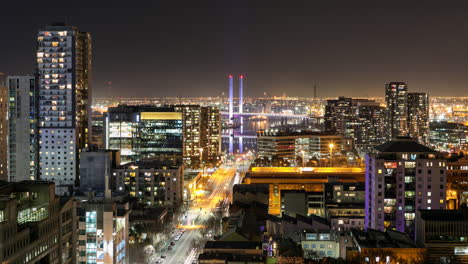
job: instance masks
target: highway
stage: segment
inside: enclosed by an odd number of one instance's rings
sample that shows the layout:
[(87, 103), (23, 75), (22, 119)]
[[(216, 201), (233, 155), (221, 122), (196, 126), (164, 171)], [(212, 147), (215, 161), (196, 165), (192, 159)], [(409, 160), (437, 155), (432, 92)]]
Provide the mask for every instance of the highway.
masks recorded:
[[(240, 176), (246, 169), (246, 165), (224, 165), (219, 168), (210, 176), (204, 176), (209, 177), (207, 186), (210, 190), (205, 193), (205, 195), (199, 196), (193, 199), (191, 208), (187, 211), (183, 220), (170, 241), (167, 242), (166, 248), (153, 259), (162, 259), (160, 263), (181, 264), (190, 264), (196, 259), (198, 252), (193, 247), (193, 243), (202, 239), (202, 230), (208, 219), (212, 216), (217, 206), (219, 201), (228, 198), (227, 191), (232, 192), (233, 184), (238, 183)], [(177, 242), (174, 238), (181, 233), (181, 230), (186, 230)], [(167, 250), (171, 241), (175, 243), (171, 250)], [(162, 254), (166, 258), (160, 258)]]

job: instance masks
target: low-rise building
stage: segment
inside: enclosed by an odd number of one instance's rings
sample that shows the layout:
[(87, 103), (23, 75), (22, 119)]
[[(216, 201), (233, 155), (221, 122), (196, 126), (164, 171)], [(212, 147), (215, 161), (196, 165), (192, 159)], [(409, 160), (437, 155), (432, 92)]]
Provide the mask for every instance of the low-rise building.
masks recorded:
[(302, 234), (302, 239), (301, 244), (304, 254), (304, 258), (315, 259), (320, 259), (328, 257), (335, 258), (340, 258), (340, 243), (338, 234), (332, 231), (328, 230), (317, 231), (313, 230), (305, 230)]
[(0, 182), (0, 263), (76, 263), (76, 244), (77, 240), (76, 201), (69, 197), (60, 197), (55, 195), (55, 186), (54, 182), (36, 181), (21, 181), (23, 182), (12, 183)]
[(385, 232), (372, 229), (365, 231), (356, 229), (351, 231), (352, 238), (355, 246), (347, 248), (346, 257), (352, 263), (414, 263), (421, 264), (425, 263), (425, 257), (426, 249), (422, 247), (418, 247), (409, 237), (406, 233), (388, 229)]
[(416, 241), (420, 247), (427, 247), (427, 263), (468, 263), (468, 208), (464, 208), (459, 210), (419, 210), (416, 234)]
[(207, 241), (203, 249), (203, 253), (227, 253), (241, 255), (254, 255), (261, 256), (263, 253), (262, 242), (243, 241)]
[(329, 221), (333, 230), (342, 231), (357, 228), (361, 229), (364, 228), (365, 208), (364, 210), (365, 192), (365, 187), (364, 183), (337, 183), (334, 182), (330, 183), (326, 183), (324, 192), (325, 200), (325, 207), (326, 217)]
[(307, 229), (310, 233), (311, 231), (317, 232), (324, 231), (329, 232), (330, 226), (326, 219), (316, 216), (312, 215), (307, 217), (301, 215), (297, 215), (293, 217), (286, 215), (282, 215), (282, 217), (278, 217), (273, 215), (269, 215), (266, 224), (266, 230), (268, 234), (276, 238), (289, 239), (299, 243), (302, 239), (302, 235)]
[(352, 205), (348, 204), (342, 205), (332, 205), (328, 204), (327, 207), (327, 218), (329, 221), (332, 229), (338, 231), (344, 231), (354, 229), (362, 229), (366, 226), (364, 224), (365, 212), (363, 205)]
[(269, 192), (269, 188), (268, 184), (257, 184), (253, 185), (243, 184), (235, 184), (233, 187), (233, 203), (240, 202), (240, 203), (249, 204), (253, 202), (259, 202), (264, 204), (268, 204)]
[(454, 161), (447, 161), (447, 189), (446, 193), (447, 205), (447, 209), (458, 209), (462, 207), (466, 207), (468, 204), (468, 157), (464, 157)]
[(198, 264), (236, 264), (241, 263), (258, 264), (262, 264), (267, 263), (267, 257), (259, 255), (243, 255), (228, 253), (222, 253), (211, 252), (207, 253), (203, 253), (198, 256)]
[(286, 214), (295, 217), (296, 214), (303, 215), (316, 215), (321, 217), (325, 217), (325, 208), (324, 197), (323, 192), (307, 192), (303, 190), (281, 190), (281, 215)]
[[(276, 215), (281, 215), (282, 209), (282, 191), (289, 191), (298, 190), (310, 193), (307, 197), (308, 209), (308, 214), (316, 214), (324, 216), (323, 202), (324, 184), (329, 182), (346, 183), (355, 183), (364, 182), (364, 170), (361, 168), (347, 168), (325, 167), (252, 167), (243, 180), (242, 184), (268, 184), (269, 192), (269, 214)], [(317, 209), (315, 206), (319, 206)]]

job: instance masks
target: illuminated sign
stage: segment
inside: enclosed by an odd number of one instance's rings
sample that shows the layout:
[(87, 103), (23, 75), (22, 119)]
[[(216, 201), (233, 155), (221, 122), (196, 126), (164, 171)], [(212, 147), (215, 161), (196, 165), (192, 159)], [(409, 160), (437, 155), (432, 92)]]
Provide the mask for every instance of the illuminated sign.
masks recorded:
[(181, 120), (182, 118), (182, 113), (180, 112), (142, 112), (141, 115), (141, 120)]
[(455, 247), (454, 252), (455, 255), (468, 255), (468, 247)]
[(395, 162), (384, 162), (384, 167), (388, 169), (388, 168), (395, 169), (397, 168), (397, 163)]

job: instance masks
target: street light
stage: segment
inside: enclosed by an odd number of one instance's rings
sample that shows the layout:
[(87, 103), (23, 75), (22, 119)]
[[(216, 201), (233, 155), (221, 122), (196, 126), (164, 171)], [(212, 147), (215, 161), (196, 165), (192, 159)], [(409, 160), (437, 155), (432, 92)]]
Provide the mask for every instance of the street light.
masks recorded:
[(305, 167), (305, 158), (304, 160), (305, 151), (303, 150), (301, 150), (302, 158), (302, 167)]
[(333, 157), (333, 149), (335, 145), (332, 143), (329, 144), (330, 152), (330, 167), (332, 167)]

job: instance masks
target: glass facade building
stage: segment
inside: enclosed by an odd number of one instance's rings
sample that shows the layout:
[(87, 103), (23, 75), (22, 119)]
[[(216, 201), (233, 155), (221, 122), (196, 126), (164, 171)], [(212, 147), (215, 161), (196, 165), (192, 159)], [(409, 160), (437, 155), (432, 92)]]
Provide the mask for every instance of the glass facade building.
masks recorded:
[(164, 108), (136, 106), (121, 106), (110, 108), (105, 115), (105, 139), (106, 149), (120, 150), (121, 164), (138, 161), (138, 160), (164, 155), (170, 156), (177, 155), (182, 155), (182, 113), (176, 112), (174, 108)]
[(182, 155), (182, 113), (178, 112), (140, 112), (140, 122), (137, 122), (136, 129), (137, 135), (135, 149), (139, 159), (150, 158), (160, 154), (175, 154)]
[(216, 163), (220, 158), (221, 130), (219, 109), (212, 107), (201, 107), (197, 105), (185, 105), (170, 107), (157, 107), (144, 105), (134, 106), (122, 105), (108, 109), (104, 116), (105, 149), (120, 150), (121, 164), (149, 158), (169, 158), (174, 159), (183, 158), (185, 165), (193, 165), (202, 162)]

